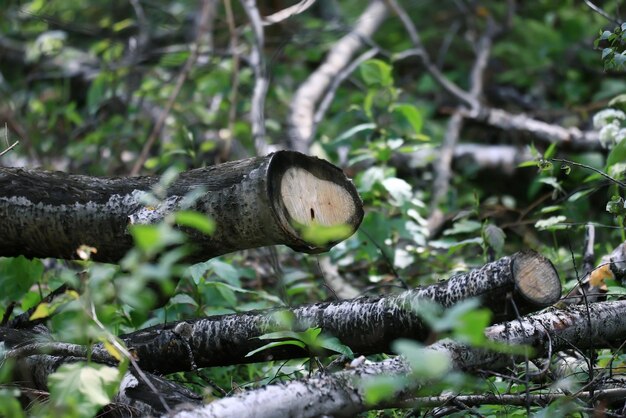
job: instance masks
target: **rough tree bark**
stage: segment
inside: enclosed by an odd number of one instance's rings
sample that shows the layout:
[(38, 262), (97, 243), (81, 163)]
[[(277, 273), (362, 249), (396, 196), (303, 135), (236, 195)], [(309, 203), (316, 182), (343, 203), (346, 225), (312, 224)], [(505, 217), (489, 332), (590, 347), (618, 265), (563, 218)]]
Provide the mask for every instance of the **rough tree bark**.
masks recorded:
[[(365, 298), (349, 301), (317, 304), (295, 308), (288, 312), (295, 320), (295, 330), (318, 326), (335, 335), (357, 352), (367, 354), (388, 351), (390, 342), (399, 338), (412, 338), (424, 342), (431, 333), (414, 311), (424, 299), (431, 299), (447, 307), (469, 297), (481, 297), (483, 304), (494, 310), (500, 318), (513, 318), (506, 296), (510, 293), (521, 311), (540, 308), (552, 303), (560, 294), (560, 282), (552, 264), (538, 253), (523, 252), (499, 260), (467, 273), (454, 276), (445, 282), (383, 298)], [(245, 358), (246, 353), (264, 344), (257, 337), (277, 326), (277, 310), (211, 317), (193, 321), (164, 324), (121, 337), (135, 358), (140, 370), (146, 370), (146, 377), (128, 374), (115, 401), (130, 408), (148, 413), (164, 412), (164, 403), (170, 407), (180, 403), (196, 403), (197, 399), (176, 385), (167, 388), (167, 383), (149, 373), (153, 371), (161, 374), (210, 366), (274, 359), (308, 356), (305, 351), (278, 349)], [(85, 347), (48, 341), (42, 335), (30, 330), (22, 330), (0, 327), (0, 342), (8, 349), (2, 357), (8, 361), (16, 361), (19, 365), (15, 379), (31, 389), (47, 391), (47, 376), (63, 363), (88, 359), (114, 365), (117, 361), (99, 344), (89, 350)], [(160, 396), (144, 382), (146, 378), (165, 391)]]
[[(297, 251), (316, 253), (327, 250), (338, 241), (352, 234), (358, 228), (363, 216), (362, 203), (354, 186), (338, 168), (325, 161), (294, 152), (282, 151), (266, 156), (247, 159), (181, 173), (165, 192), (162, 200), (156, 205), (145, 203), (145, 198), (159, 182), (159, 177), (101, 178), (25, 169), (0, 168), (0, 256), (77, 258), (76, 250), (81, 244), (97, 248), (94, 261), (117, 262), (133, 245), (128, 225), (157, 223), (176, 210), (185, 209), (196, 210), (211, 217), (216, 222), (216, 230), (209, 236), (189, 230), (196, 251), (188, 261), (200, 261), (237, 250), (284, 243)], [(315, 225), (328, 226), (349, 225), (349, 231), (332, 242), (326, 243), (313, 242), (302, 235), (301, 228)], [(198, 198), (189, 199), (192, 194)]]
[[(365, 396), (364, 384), (372, 377), (383, 375), (408, 376), (411, 370), (410, 366), (402, 356), (377, 363), (367, 363), (352, 369), (308, 379), (295, 380), (288, 383), (267, 386), (222, 399), (202, 407), (176, 414), (175, 418), (200, 417), (253, 417), (258, 418), (280, 416), (312, 417), (317, 416), (352, 416), (370, 409), (396, 405), (416, 392), (410, 389), (426, 382), (417, 380), (409, 387), (394, 396), (395, 400), (383, 405), (368, 405)], [(554, 310), (486, 328), (485, 334), (490, 340), (513, 345), (527, 345), (533, 348), (530, 357), (543, 356), (550, 352), (576, 346), (601, 348), (626, 339), (626, 301), (591, 304), (588, 309), (583, 306), (571, 307), (565, 310)], [(483, 368), (493, 370), (520, 359), (511, 355), (475, 348), (450, 340), (442, 340), (428, 347), (429, 350), (444, 354), (449, 358), (451, 369), (472, 370)]]
[(284, 345), (246, 358), (247, 353), (267, 343), (256, 337), (282, 328), (280, 318), (286, 316), (293, 318), (293, 329), (299, 331), (312, 327), (321, 327), (323, 331), (338, 338), (356, 353), (365, 354), (388, 352), (390, 343), (399, 338), (411, 338), (425, 342), (430, 335), (430, 330), (416, 312), (423, 300), (432, 300), (447, 308), (467, 298), (480, 297), (482, 305), (494, 311), (494, 322), (514, 318), (516, 313), (511, 304), (511, 298), (521, 314), (531, 312), (554, 304), (561, 295), (560, 280), (551, 262), (536, 252), (520, 252), (510, 257), (506, 257), (467, 273), (454, 276), (444, 282), (392, 296), (313, 304), (285, 310), (275, 310), (216, 316), (183, 322), (188, 329), (185, 333), (178, 332), (181, 322), (164, 324), (138, 331), (120, 338), (134, 351), (142, 369), (162, 373), (167, 373), (191, 369), (192, 361), (199, 367), (204, 367), (309, 356), (306, 351), (292, 345)]

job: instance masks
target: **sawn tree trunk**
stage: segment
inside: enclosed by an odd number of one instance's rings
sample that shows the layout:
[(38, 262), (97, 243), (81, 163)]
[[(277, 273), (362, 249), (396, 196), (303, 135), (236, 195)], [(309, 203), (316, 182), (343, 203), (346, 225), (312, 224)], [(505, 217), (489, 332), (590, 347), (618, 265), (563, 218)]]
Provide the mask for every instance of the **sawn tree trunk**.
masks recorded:
[[(115, 178), (102, 178), (26, 169), (0, 168), (0, 256), (54, 257), (72, 259), (77, 258), (76, 250), (83, 244), (98, 249), (92, 258), (97, 261), (114, 262), (122, 258), (133, 245), (129, 225), (158, 223), (178, 209), (194, 210), (209, 216), (216, 223), (216, 230), (209, 236), (190, 229), (191, 241), (197, 250), (188, 261), (200, 261), (238, 250), (283, 243), (298, 251), (317, 253), (327, 250), (337, 242), (351, 235), (359, 226), (363, 216), (362, 203), (354, 186), (338, 168), (323, 160), (287, 151), (184, 172), (161, 191), (158, 176)], [(321, 242), (303, 232), (308, 228), (340, 226), (347, 225), (328, 242)], [(146, 200), (151, 195), (161, 196), (156, 205)]]

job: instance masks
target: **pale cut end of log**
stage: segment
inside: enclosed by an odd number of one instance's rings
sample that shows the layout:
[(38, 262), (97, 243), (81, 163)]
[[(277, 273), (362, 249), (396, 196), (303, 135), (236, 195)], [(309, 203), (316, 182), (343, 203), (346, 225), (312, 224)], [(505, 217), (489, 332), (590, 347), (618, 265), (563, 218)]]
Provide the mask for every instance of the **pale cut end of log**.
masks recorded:
[(327, 227), (348, 224), (356, 212), (356, 205), (348, 190), (333, 182), (321, 179), (298, 167), (289, 169), (284, 173), (281, 183), (280, 196), (289, 216), (298, 224), (309, 226), (318, 224)]
[[(341, 170), (326, 161), (291, 152), (278, 152), (272, 160), (270, 169), (273, 177), (270, 183), (270, 196), (281, 223), (288, 232), (303, 242), (304, 246), (291, 246), (299, 250), (314, 253), (327, 250), (334, 243), (344, 240), (354, 233), (362, 221), (363, 215), (362, 203), (354, 186)], [(307, 230), (314, 233), (316, 228), (327, 229), (340, 228), (332, 233), (328, 243), (321, 243), (307, 236)]]
[(535, 305), (547, 307), (557, 302), (561, 295), (561, 283), (557, 272), (552, 262), (540, 254), (533, 251), (523, 251), (516, 254), (513, 260), (512, 269), (515, 280), (517, 291), (526, 299)]

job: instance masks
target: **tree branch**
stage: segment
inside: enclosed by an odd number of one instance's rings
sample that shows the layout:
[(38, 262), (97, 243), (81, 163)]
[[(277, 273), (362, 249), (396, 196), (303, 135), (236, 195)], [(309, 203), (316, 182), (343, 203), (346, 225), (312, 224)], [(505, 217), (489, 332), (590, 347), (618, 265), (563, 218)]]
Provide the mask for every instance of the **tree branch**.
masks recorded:
[(388, 352), (390, 343), (397, 338), (410, 338), (425, 342), (430, 335), (430, 328), (423, 322), (417, 312), (428, 299), (448, 308), (462, 300), (473, 297), (479, 297), (482, 305), (493, 312), (493, 322), (513, 318), (515, 314), (510, 301), (511, 297), (522, 313), (532, 312), (556, 302), (561, 294), (560, 282), (552, 264), (538, 253), (522, 252), (485, 265), (470, 272), (453, 276), (447, 281), (389, 296), (312, 304), (289, 309), (283, 309), (217, 316), (187, 321), (191, 328), (189, 342), (193, 356), (189, 356), (186, 346), (172, 333), (178, 323), (167, 323), (120, 337), (137, 355), (142, 369), (164, 373), (191, 369), (192, 359), (198, 367), (205, 367), (302, 357), (306, 357), (309, 353), (292, 345), (284, 345), (247, 357), (247, 353), (265, 344), (257, 338), (266, 333), (284, 329), (285, 325), (279, 319), (286, 316), (293, 319), (292, 330), (302, 331), (312, 327), (320, 327), (325, 332), (338, 338), (355, 352), (365, 354)]
[(250, 117), (254, 144), (257, 155), (262, 156), (267, 154), (269, 150), (265, 136), (265, 100), (269, 83), (266, 72), (266, 66), (263, 53), (264, 43), (264, 35), (262, 18), (256, 5), (256, 0), (241, 0), (241, 3), (247, 15), (252, 28), (253, 37), (252, 48), (249, 59), (249, 64), (252, 68), (255, 76), (255, 82), (251, 104)]
[[(252, 417), (290, 416), (309, 417), (325, 415), (334, 416), (352, 416), (368, 410), (397, 405), (399, 401), (411, 399), (416, 388), (429, 382), (415, 377), (410, 377), (411, 367), (401, 356), (373, 364), (367, 362), (355, 368), (319, 377), (296, 380), (286, 383), (267, 386), (213, 402), (200, 408), (179, 412), (173, 417), (182, 418), (201, 416), (206, 417), (219, 417), (236, 416), (241, 418)], [(591, 340), (595, 348), (607, 347), (612, 342), (626, 339), (626, 301), (590, 304), (589, 311), (590, 322), (584, 306), (571, 307), (565, 310), (554, 310), (486, 328), (485, 334), (489, 340), (507, 345), (532, 347), (531, 357), (545, 356), (551, 343), (554, 350), (568, 349), (573, 344), (580, 347), (588, 347), (587, 335), (593, 335)], [(515, 355), (473, 347), (450, 340), (443, 340), (426, 348), (430, 352), (442, 354), (448, 358), (450, 369), (470, 371), (482, 368), (495, 369), (506, 366), (517, 360)], [(411, 383), (395, 393), (393, 400), (373, 405), (367, 402), (365, 395), (367, 382), (379, 376), (403, 377)], [(605, 323), (611, 323), (612, 327), (606, 327)]]
[(364, 44), (364, 40), (371, 37), (386, 17), (387, 9), (383, 0), (373, 0), (359, 18), (353, 30), (334, 44), (322, 63), (300, 86), (294, 94), (290, 106), (288, 118), (290, 148), (307, 154), (316, 129), (315, 116), (315, 108), (333, 81), (342, 70), (347, 67), (353, 56)]

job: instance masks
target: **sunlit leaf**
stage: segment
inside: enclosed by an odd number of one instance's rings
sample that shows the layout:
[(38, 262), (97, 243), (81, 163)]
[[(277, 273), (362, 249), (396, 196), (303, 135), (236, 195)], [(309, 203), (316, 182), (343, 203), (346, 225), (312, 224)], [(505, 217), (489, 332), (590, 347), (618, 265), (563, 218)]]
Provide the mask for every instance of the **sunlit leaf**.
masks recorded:
[(349, 236), (354, 232), (350, 225), (343, 225), (325, 226), (317, 224), (302, 227), (301, 234), (303, 239), (308, 242), (320, 247), (328, 245), (329, 243), (341, 241)]
[(195, 211), (179, 211), (175, 213), (175, 221), (177, 225), (193, 228), (207, 235), (211, 235), (215, 229), (215, 223), (207, 216)]
[(441, 378), (450, 371), (451, 364), (450, 359), (446, 354), (424, 347), (412, 340), (401, 339), (395, 341), (392, 345), (393, 351), (405, 357), (411, 366), (412, 374), (421, 378), (432, 379)]
[(257, 353), (276, 347), (287, 345), (293, 345), (305, 349), (306, 345), (302, 342), (297, 340), (288, 340), (286, 341), (278, 341), (270, 343), (251, 351), (247, 353), (245, 357), (250, 357)]
[(607, 172), (611, 166), (618, 163), (622, 163), (626, 161), (626, 140), (623, 140), (615, 145), (610, 152), (607, 158), (606, 167)]
[(392, 67), (383, 61), (376, 59), (371, 59), (364, 62), (359, 66), (361, 74), (366, 84), (372, 86), (376, 85), (386, 87), (393, 85)]
[(461, 341), (474, 345), (481, 345), (485, 340), (484, 330), (489, 324), (491, 317), (491, 312), (486, 309), (478, 309), (466, 313), (459, 317), (459, 323), (454, 329), (454, 335)]
[(555, 216), (545, 219), (540, 220), (535, 223), (535, 227), (539, 230), (548, 230), (561, 229), (567, 226), (563, 225), (559, 225), (566, 221), (566, 217), (562, 215), (558, 215), (560, 216)]
[(483, 232), (485, 243), (494, 249), (499, 254), (503, 249), (506, 236), (502, 229), (492, 224), (487, 224), (484, 229)]
[(44, 269), (43, 263), (38, 259), (34, 259), (30, 260), (22, 256), (12, 258), (0, 258), (0, 294), (0, 300), (10, 301), (13, 300), (19, 300), (21, 296), (27, 292), (34, 283), (41, 279)]
[(407, 379), (401, 376), (388, 376), (383, 375), (379, 376), (374, 376), (364, 381), (363, 385), (365, 396), (365, 400), (368, 405), (375, 405), (385, 400), (392, 398), (395, 393), (403, 389), (407, 383)]
[(391, 177), (383, 180), (381, 183), (389, 193), (391, 198), (390, 203), (395, 206), (402, 206), (412, 198), (412, 189), (411, 185), (404, 180), (395, 177)]
[(61, 406), (70, 404), (76, 407), (79, 416), (93, 416), (103, 406), (111, 402), (121, 379), (118, 369), (102, 365), (88, 364), (80, 362), (61, 365), (54, 373), (49, 376), (48, 381), (50, 392), (50, 402), (55, 405)]
[(35, 320), (49, 317), (51, 312), (49, 308), (50, 308), (49, 304), (44, 302), (41, 302), (36, 308), (29, 318), (29, 320), (33, 321)]
[(118, 361), (122, 361), (123, 357), (121, 352), (109, 341), (105, 339), (103, 342), (103, 345), (106, 351), (113, 357)]
[(399, 113), (404, 116), (404, 117), (411, 126), (416, 134), (421, 133), (423, 125), (423, 117), (421, 111), (415, 106), (411, 104), (404, 103), (402, 104), (396, 104), (393, 109), (394, 111)]

